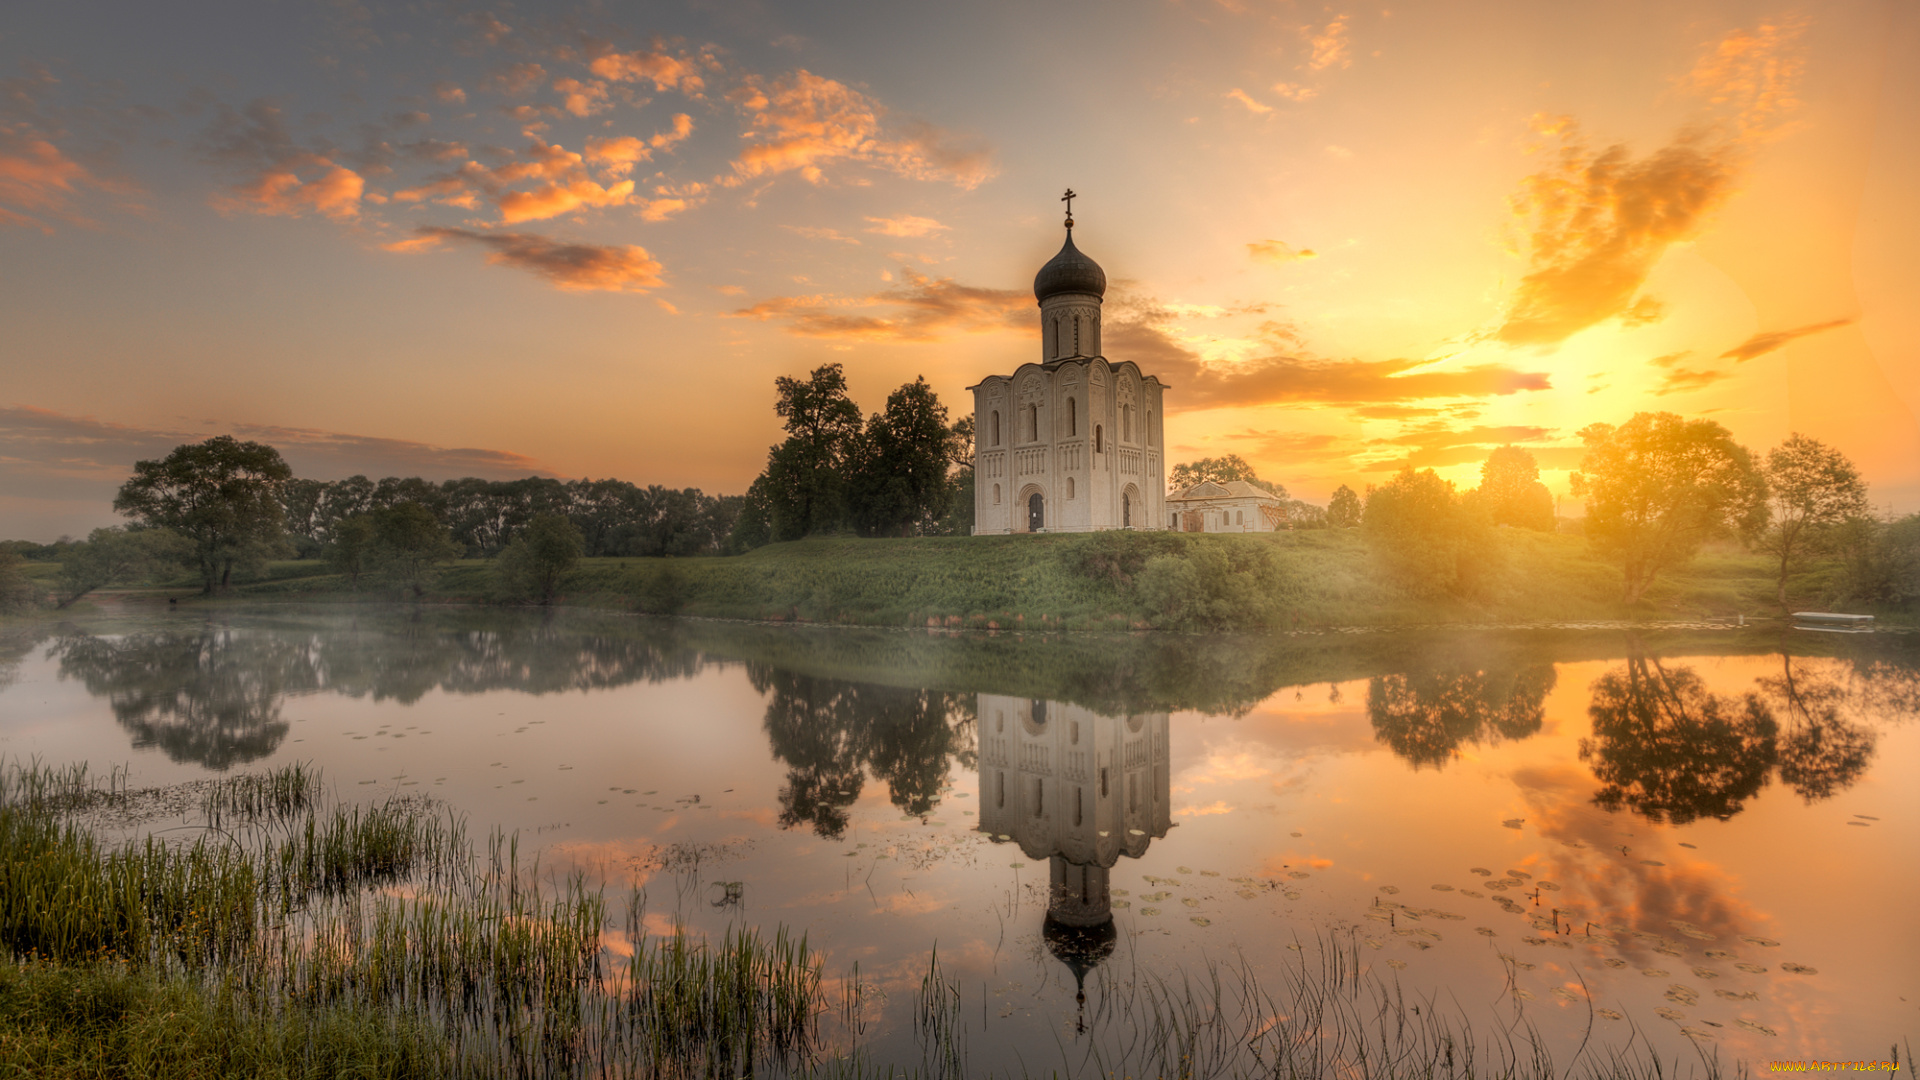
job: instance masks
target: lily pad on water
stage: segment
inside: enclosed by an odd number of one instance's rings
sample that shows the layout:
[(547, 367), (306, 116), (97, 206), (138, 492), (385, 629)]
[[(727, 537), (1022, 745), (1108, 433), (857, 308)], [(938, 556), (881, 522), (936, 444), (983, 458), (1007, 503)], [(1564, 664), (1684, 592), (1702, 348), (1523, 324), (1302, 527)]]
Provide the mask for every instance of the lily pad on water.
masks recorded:
[(1389, 966), (1396, 969), (1404, 969), (1407, 965), (1405, 961), (1397, 959), (1388, 959)]
[(1476, 875), (1484, 877), (1491, 877), (1492, 871), (1488, 869), (1477, 867), (1473, 867), (1469, 872)]
[(1462, 896), (1474, 898), (1484, 898), (1485, 894), (1475, 890), (1463, 889), (1459, 891)]
[(1295, 890), (1290, 889), (1283, 891), (1283, 895), (1287, 900), (1296, 901), (1300, 899), (1302, 894)]
[(1216, 871), (1210, 871), (1204, 870), (1200, 872), (1201, 876), (1214, 877), (1221, 877), (1220, 873)]
[(1680, 1030), (1682, 1034), (1696, 1039), (1701, 1038), (1711, 1039), (1715, 1037), (1713, 1033), (1700, 1028), (1688, 1026), (1683, 1026)]
[(1868, 822), (1862, 821), (1849, 821), (1845, 823), (1850, 826), (1870, 827)]
[(1759, 1001), (1759, 995), (1754, 991), (1737, 992), (1725, 989), (1717, 989), (1714, 994), (1723, 999), (1733, 1001)]
[(1740, 962), (1733, 965), (1737, 968), (1743, 971), (1754, 974), (1765, 973), (1768, 969), (1765, 965), (1749, 962)]
[(1112, 902), (1110, 906), (1114, 909), (1126, 909), (1130, 908), (1130, 901), (1124, 900), (1118, 900)]
[(1768, 1036), (1777, 1036), (1777, 1032), (1771, 1028), (1755, 1021), (1744, 1019), (1737, 1019), (1735, 1022), (1737, 1026), (1756, 1033)]
[(1143, 910), (1139, 913), (1143, 916), (1158, 916), (1160, 913), (1159, 909), (1151, 907), (1141, 909)]
[(1523, 818), (1514, 818), (1501, 821), (1502, 826), (1511, 829), (1520, 829), (1525, 819)]
[(1515, 992), (1517, 997), (1523, 1000), (1535, 1000), (1535, 995), (1527, 989), (1523, 987), (1521, 988), (1516, 988)]
[(1719, 977), (1719, 973), (1713, 969), (1702, 967), (1694, 967), (1691, 972), (1697, 977), (1704, 979), (1714, 979)]
[(1401, 891), (1397, 886), (1389, 885), (1380, 886), (1378, 891), (1384, 894), (1391, 895), (1397, 894)]
[(1288, 877), (1295, 879), (1306, 879), (1311, 876), (1309, 873), (1301, 871), (1288, 871)]
[(1296, 831), (1289, 834), (1294, 838), (1299, 838), (1303, 837), (1303, 833)]
[(1655, 978), (1661, 978), (1668, 977), (1670, 973), (1662, 969), (1643, 969), (1640, 973), (1644, 976)]
[(1364, 945), (1369, 948), (1377, 950), (1383, 948), (1383, 943), (1376, 939), (1369, 938), (1364, 940)]
[(1243, 899), (1250, 900), (1256, 898), (1256, 894), (1253, 890), (1244, 888), (1236, 891), (1236, 895)]
[(1639, 862), (1644, 865), (1659, 867), (1664, 867), (1666, 863), (1656, 860), (1644, 859)]
[(1665, 1019), (1673, 1021), (1677, 1021), (1685, 1019), (1685, 1014), (1677, 1010), (1665, 1007), (1655, 1009), (1656, 1014)]
[(1747, 936), (1741, 939), (1753, 945), (1764, 947), (1777, 947), (1781, 944), (1776, 940), (1761, 937)]
[(1429, 887), (1436, 891), (1453, 891), (1454, 887), (1447, 884), (1435, 884)]
[(1205, 927), (1210, 925), (1210, 920), (1204, 917), (1194, 916), (1190, 920), (1195, 926)]
[(1788, 962), (1780, 964), (1781, 970), (1795, 974), (1810, 975), (1818, 974), (1818, 970), (1812, 967), (1795, 963)]
[(1667, 999), (1686, 1006), (1692, 1006), (1698, 1002), (1699, 995), (1697, 991), (1690, 987), (1680, 984), (1671, 984), (1663, 996)]
[(1497, 936), (1496, 931), (1490, 928), (1484, 927), (1476, 927), (1475, 932), (1483, 936), (1491, 938)]
[(1114, 888), (1110, 890), (1111, 895), (1123, 897), (1130, 895), (1130, 890), (1122, 888)]
[(1199, 899), (1189, 898), (1183, 898), (1182, 904), (1190, 908), (1196, 908), (1201, 905)]
[(1195, 872), (1190, 867), (1180, 866), (1176, 868), (1177, 872), (1184, 874), (1191, 874)]
[(1852, 817), (1868, 821), (1878, 821), (1882, 819), (1875, 816), (1862, 814), (1856, 814)]
[(1697, 846), (1691, 843), (1685, 842), (1679, 842), (1679, 846), (1685, 848), (1697, 850)]
[(1608, 957), (1602, 961), (1610, 968), (1623, 968), (1627, 966), (1627, 961), (1618, 958)]
[(1596, 1014), (1608, 1020), (1619, 1020), (1624, 1019), (1624, 1015), (1614, 1010), (1602, 1008), (1596, 1010)]
[(1705, 956), (1710, 959), (1723, 960), (1729, 960), (1734, 958), (1734, 954), (1726, 950), (1716, 949), (1710, 949), (1705, 951)]

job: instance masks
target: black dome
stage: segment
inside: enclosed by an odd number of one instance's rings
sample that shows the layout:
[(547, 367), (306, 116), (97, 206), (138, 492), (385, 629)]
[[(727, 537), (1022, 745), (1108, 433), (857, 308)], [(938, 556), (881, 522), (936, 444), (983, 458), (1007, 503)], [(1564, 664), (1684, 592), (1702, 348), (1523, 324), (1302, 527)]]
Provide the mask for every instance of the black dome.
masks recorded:
[(1117, 931), (1111, 917), (1096, 925), (1085, 927), (1068, 925), (1049, 915), (1043, 923), (1043, 938), (1049, 951), (1075, 974), (1077, 983), (1081, 983), (1088, 972), (1112, 955), (1116, 947)]
[(1065, 243), (1059, 252), (1041, 268), (1035, 278), (1034, 289), (1037, 301), (1043, 302), (1052, 296), (1067, 293), (1085, 293), (1103, 297), (1106, 286), (1106, 275), (1098, 264), (1075, 247), (1069, 227)]

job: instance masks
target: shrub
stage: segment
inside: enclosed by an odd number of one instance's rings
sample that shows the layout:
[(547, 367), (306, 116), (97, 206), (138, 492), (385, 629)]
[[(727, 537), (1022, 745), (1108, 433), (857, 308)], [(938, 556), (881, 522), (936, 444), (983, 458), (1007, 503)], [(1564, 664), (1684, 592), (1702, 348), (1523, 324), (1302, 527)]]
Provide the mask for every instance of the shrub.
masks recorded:
[(1281, 621), (1288, 580), (1271, 546), (1263, 542), (1208, 538), (1189, 545), (1185, 554), (1157, 554), (1146, 560), (1136, 579), (1139, 598), (1161, 628), (1202, 631), (1269, 626)]

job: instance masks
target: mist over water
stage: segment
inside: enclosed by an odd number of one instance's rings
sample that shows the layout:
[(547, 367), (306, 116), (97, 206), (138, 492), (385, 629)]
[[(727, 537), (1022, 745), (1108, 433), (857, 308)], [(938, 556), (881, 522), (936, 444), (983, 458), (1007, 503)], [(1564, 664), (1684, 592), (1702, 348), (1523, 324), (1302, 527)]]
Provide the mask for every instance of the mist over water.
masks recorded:
[(1920, 641), (1914, 636), (1685, 631), (1310, 635), (1261, 637), (932, 634), (473, 611), (340, 614), (291, 609), (218, 615), (106, 617), (0, 639), (0, 750), (15, 758), (129, 768), (134, 786), (158, 786), (304, 760), (346, 798), (428, 793), (467, 818), (472, 832), (511, 830), (556, 875), (582, 869), (614, 895), (645, 889), (650, 934), (681, 925), (716, 939), (732, 925), (804, 931), (835, 979), (853, 968), (879, 991), (860, 1044), (882, 1058), (919, 1061), (912, 1006), (932, 952), (962, 995), (970, 1067), (1082, 1070), (1116, 1030), (1118, 1005), (1144, 986), (1241, 963), (1276, 991), (1288, 967), (1333, 946), (1357, 956), (1360, 968), (1489, 1032), (1535, 1027), (1559, 1056), (1642, 1037), (1671, 1059), (1873, 1058), (1920, 1029), (1920, 937), (1908, 914), (1919, 883)]

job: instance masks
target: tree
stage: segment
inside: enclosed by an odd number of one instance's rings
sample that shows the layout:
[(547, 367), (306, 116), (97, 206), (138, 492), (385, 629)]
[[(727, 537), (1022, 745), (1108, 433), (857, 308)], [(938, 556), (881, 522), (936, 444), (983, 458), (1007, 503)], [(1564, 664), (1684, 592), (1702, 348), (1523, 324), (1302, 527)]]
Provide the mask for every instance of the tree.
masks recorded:
[(1840, 548), (1846, 564), (1846, 591), (1851, 600), (1894, 606), (1909, 606), (1920, 600), (1920, 514), (1909, 514), (1902, 519), (1883, 521), (1863, 516), (1849, 521), (1839, 529)]
[(1352, 528), (1360, 525), (1362, 517), (1362, 506), (1360, 498), (1349, 486), (1343, 484), (1333, 493), (1326, 511), (1326, 520), (1329, 527), (1338, 528)]
[(770, 450), (767, 470), (770, 526), (773, 540), (789, 540), (839, 528), (845, 511), (843, 475), (849, 449), (861, 433), (861, 413), (848, 394), (842, 364), (821, 365), (804, 381), (786, 377), (776, 378), (777, 408), (790, 437)]
[(0, 550), (0, 614), (5, 614), (26, 611), (35, 607), (42, 595), (42, 590), (25, 573), (26, 558), (10, 550)]
[(1408, 465), (1388, 484), (1370, 492), (1362, 514), (1362, 528), (1378, 554), (1401, 584), (1416, 595), (1470, 592), (1488, 577), (1492, 549), (1484, 524), (1462, 506), (1451, 484), (1439, 478), (1431, 468), (1417, 473)]
[(1853, 464), (1843, 453), (1809, 437), (1796, 433), (1768, 452), (1764, 469), (1770, 521), (1756, 546), (1778, 558), (1777, 603), (1786, 608), (1787, 577), (1798, 561), (1826, 546), (1839, 526), (1850, 519), (1864, 517), (1868, 512), (1866, 485)]
[(509, 593), (548, 605), (556, 598), (561, 577), (573, 568), (580, 558), (583, 542), (579, 530), (562, 515), (542, 513), (534, 516), (522, 531), (499, 556), (496, 570), (503, 585)]
[(1778, 724), (1771, 711), (1755, 692), (1738, 697), (1715, 694), (1690, 667), (1665, 668), (1659, 660), (1635, 653), (1623, 667), (1602, 675), (1591, 688), (1592, 737), (1580, 740), (1579, 756), (1590, 763), (1602, 785), (1593, 802), (1610, 812), (1627, 806), (1653, 820), (1682, 825), (1702, 817), (1730, 820), (1765, 785), (1776, 760)]
[(331, 536), (323, 551), (323, 558), (333, 569), (347, 577), (350, 587), (357, 588), (361, 578), (374, 569), (374, 550), (377, 539), (377, 529), (371, 513), (360, 513), (335, 522), (330, 530)]
[(57, 607), (64, 609), (97, 589), (115, 584), (144, 580), (188, 562), (193, 556), (192, 544), (177, 534), (165, 529), (126, 530), (120, 527), (94, 529), (86, 542), (74, 545), (66, 552), (56, 584)]
[(1549, 532), (1555, 528), (1553, 497), (1545, 485), (1539, 482), (1539, 470), (1533, 455), (1524, 449), (1508, 445), (1494, 450), (1482, 464), (1480, 485), (1466, 497), (1473, 508), (1487, 515), (1492, 523)]
[(1283, 485), (1263, 481), (1256, 475), (1252, 466), (1237, 454), (1228, 454), (1220, 457), (1203, 458), (1193, 462), (1175, 465), (1167, 479), (1172, 488), (1182, 490), (1203, 482), (1226, 483), (1237, 480), (1245, 481), (1266, 489), (1282, 499), (1289, 497)]
[(275, 449), (268, 445), (219, 436), (205, 442), (179, 446), (163, 460), (136, 462), (134, 474), (120, 489), (113, 508), (150, 528), (169, 528), (192, 540), (206, 595), (228, 587), (236, 565), (260, 561), (283, 546), (283, 511), (279, 497), (292, 472)]
[(1708, 420), (1687, 420), (1670, 413), (1638, 413), (1624, 425), (1593, 424), (1579, 432), (1586, 445), (1581, 471), (1571, 474), (1573, 492), (1586, 498), (1586, 535), (1596, 549), (1618, 560), (1623, 568), (1625, 601), (1636, 604), (1662, 570), (1685, 563), (1711, 534), (1731, 529), (1751, 536), (1766, 520), (1766, 485), (1749, 452), (1734, 441), (1725, 427)]
[(375, 511), (371, 516), (373, 529), (372, 561), (382, 575), (418, 600), (423, 599), (427, 587), (438, 573), (438, 565), (458, 557), (462, 550), (452, 542), (445, 527), (429, 508), (416, 502), (404, 502)]
[(909, 535), (930, 530), (946, 512), (954, 494), (948, 478), (954, 434), (947, 421), (947, 411), (922, 376), (889, 394), (884, 411), (871, 416), (865, 432), (849, 446), (846, 487), (848, 519), (864, 535)]

